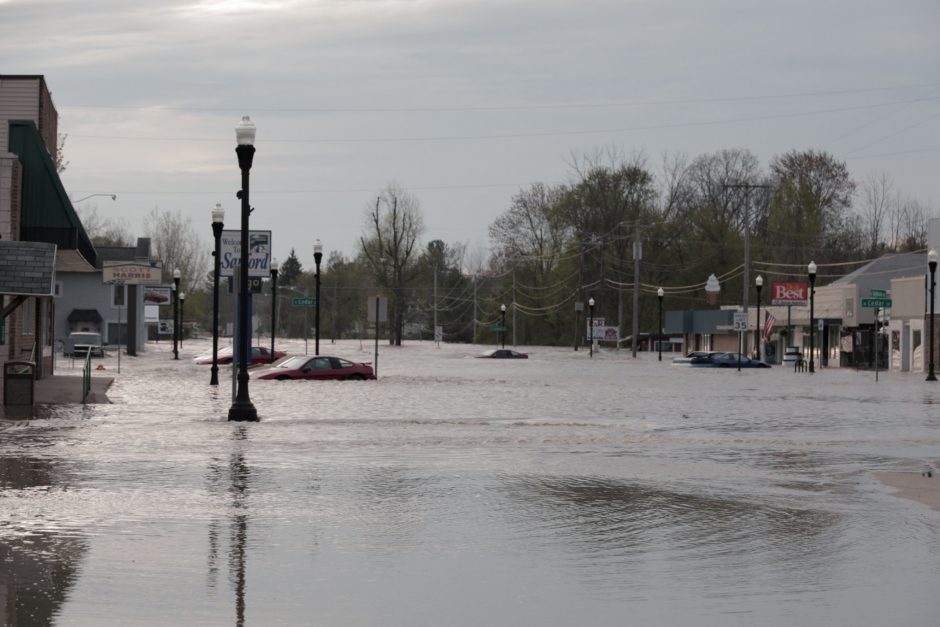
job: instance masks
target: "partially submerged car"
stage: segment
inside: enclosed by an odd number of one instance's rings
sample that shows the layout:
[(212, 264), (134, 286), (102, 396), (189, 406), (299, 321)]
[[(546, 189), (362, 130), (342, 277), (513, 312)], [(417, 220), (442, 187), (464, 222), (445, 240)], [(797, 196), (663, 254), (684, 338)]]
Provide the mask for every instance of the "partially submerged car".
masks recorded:
[(749, 358), (737, 352), (725, 352), (721, 353), (716, 353), (706, 356), (693, 358), (689, 365), (695, 367), (739, 368), (771, 368), (770, 364), (756, 359)]
[(480, 358), (509, 359), (528, 359), (528, 354), (519, 352), (508, 349), (491, 349), (477, 356)]
[(376, 379), (372, 366), (365, 362), (353, 362), (342, 358), (329, 356), (293, 356), (272, 366), (257, 370), (250, 375), (252, 379), (275, 380), (309, 379), (316, 380), (357, 380)]
[[(286, 356), (286, 352), (277, 350), (272, 354), (268, 348), (254, 345), (251, 349), (251, 356), (250, 365), (271, 363)], [(234, 352), (233, 347), (229, 346), (218, 349), (217, 355), (217, 364), (231, 364), (234, 356)], [(212, 364), (212, 353), (197, 356), (193, 359), (193, 363), (199, 365), (207, 365)]]
[(101, 334), (94, 332), (72, 332), (67, 338), (64, 343), (63, 350), (64, 356), (79, 356), (83, 357), (89, 353), (95, 357), (104, 357), (104, 349)]

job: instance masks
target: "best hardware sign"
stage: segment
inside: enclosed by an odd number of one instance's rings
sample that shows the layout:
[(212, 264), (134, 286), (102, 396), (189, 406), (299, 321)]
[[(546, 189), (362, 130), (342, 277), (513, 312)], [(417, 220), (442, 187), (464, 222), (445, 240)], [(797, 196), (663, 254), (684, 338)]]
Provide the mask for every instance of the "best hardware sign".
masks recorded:
[(780, 305), (806, 306), (808, 300), (809, 290), (809, 284), (804, 282), (772, 281), (771, 286), (771, 305)]
[[(271, 230), (259, 231), (251, 230), (249, 234), (249, 256), (248, 263), (249, 277), (269, 277), (271, 265), (270, 261), (271, 241)], [(241, 254), (241, 230), (223, 230), (220, 242), (220, 277), (235, 277), (240, 264)]]

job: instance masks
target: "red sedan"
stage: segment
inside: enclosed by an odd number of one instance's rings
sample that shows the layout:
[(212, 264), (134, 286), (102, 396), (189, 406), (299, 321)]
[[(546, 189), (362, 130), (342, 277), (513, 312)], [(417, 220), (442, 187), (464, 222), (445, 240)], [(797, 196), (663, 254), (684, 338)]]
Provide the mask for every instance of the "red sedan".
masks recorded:
[[(251, 364), (269, 364), (286, 356), (286, 352), (280, 351), (275, 351), (272, 357), (270, 350), (264, 347), (256, 346), (251, 348)], [(219, 349), (217, 358), (218, 364), (231, 364), (233, 357), (233, 347), (226, 347)], [(212, 365), (212, 355), (210, 353), (205, 355), (201, 355), (194, 358), (193, 363), (201, 365)]]
[(325, 356), (293, 356), (273, 366), (254, 373), (252, 377), (257, 379), (272, 380), (306, 379), (325, 380), (363, 380), (376, 378), (370, 363), (355, 363), (342, 358)]

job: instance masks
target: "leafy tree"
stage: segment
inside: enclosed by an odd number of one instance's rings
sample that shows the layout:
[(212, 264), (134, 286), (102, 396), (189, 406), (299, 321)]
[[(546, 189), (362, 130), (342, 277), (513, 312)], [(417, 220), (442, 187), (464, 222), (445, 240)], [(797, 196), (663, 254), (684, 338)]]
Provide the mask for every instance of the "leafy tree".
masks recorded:
[(289, 255), (280, 265), (278, 277), (280, 283), (287, 286), (294, 286), (303, 272), (302, 265), (297, 257), (294, 249), (292, 248)]

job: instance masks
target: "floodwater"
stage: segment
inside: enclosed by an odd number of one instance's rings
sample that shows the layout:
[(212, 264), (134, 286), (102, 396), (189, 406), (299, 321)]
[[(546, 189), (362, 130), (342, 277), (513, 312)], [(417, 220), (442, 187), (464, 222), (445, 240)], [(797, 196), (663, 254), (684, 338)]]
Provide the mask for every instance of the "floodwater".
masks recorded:
[[(381, 344), (376, 382), (251, 382), (250, 395), (262, 419), (256, 424), (226, 422), (232, 392), (225, 369), (219, 389), (209, 387), (209, 368), (190, 363), (210, 342), (187, 341), (177, 362), (164, 341), (137, 358), (108, 356), (104, 374), (116, 377), (109, 405), (38, 408), (31, 419), (0, 419), (0, 614), (8, 625), (514, 625), (937, 625), (940, 614), (940, 513), (894, 496), (870, 477), (875, 470), (912, 470), (937, 460), (940, 443), (940, 385), (924, 383), (922, 374), (874, 374), (832, 370), (800, 375), (784, 368), (736, 372), (674, 366), (652, 355), (533, 347), (529, 361), (474, 359), (484, 347), (414, 343), (398, 349)], [(357, 342), (321, 343), (321, 352), (371, 362), (373, 346)], [(291, 353), (304, 353), (304, 343), (284, 343)]]

